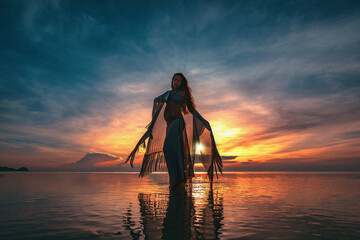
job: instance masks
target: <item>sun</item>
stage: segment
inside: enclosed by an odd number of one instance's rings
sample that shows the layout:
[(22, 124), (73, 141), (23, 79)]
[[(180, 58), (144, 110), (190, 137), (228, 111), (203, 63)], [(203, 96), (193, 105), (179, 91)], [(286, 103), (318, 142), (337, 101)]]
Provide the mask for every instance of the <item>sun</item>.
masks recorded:
[(196, 146), (196, 150), (195, 154), (201, 154), (201, 153), (204, 148), (202, 144), (201, 143), (197, 143)]

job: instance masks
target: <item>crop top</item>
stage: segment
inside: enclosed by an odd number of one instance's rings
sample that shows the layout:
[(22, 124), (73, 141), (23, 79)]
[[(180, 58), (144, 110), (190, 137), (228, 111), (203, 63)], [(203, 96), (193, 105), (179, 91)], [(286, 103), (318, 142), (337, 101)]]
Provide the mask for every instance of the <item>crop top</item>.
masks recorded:
[[(174, 118), (181, 117), (181, 107), (182, 101), (184, 101), (185, 100), (183, 96), (178, 92), (175, 90), (172, 91), (168, 91), (161, 95), (155, 98), (154, 101), (155, 102), (161, 99), (167, 99), (166, 104), (167, 102), (164, 114), (165, 119), (167, 123), (171, 122)], [(211, 129), (210, 125), (207, 120), (206, 120), (195, 110), (191, 113), (202, 122), (209, 131), (211, 131)], [(154, 107), (153, 110), (153, 117), (155, 113)], [(172, 101), (169, 100), (172, 99)]]
[(168, 99), (167, 104), (169, 101), (173, 101), (181, 106), (183, 104), (184, 100), (184, 98), (178, 91), (174, 90), (175, 91), (171, 91)]

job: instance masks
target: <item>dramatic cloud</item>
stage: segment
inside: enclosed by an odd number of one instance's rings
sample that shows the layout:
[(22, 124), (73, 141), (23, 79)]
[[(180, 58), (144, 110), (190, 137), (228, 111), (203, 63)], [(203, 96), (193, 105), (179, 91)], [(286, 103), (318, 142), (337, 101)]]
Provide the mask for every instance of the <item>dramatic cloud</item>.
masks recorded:
[[(301, 1), (194, 1), (150, 1), (121, 3), (117, 1), (87, 1), (83, 3), (76, 1), (16, 1), (4, 0), (0, 5), (0, 27), (2, 31), (0, 42), (0, 165), (18, 168), (24, 166), (34, 169), (59, 169), (90, 152), (119, 156), (118, 160), (108, 159), (109, 163), (125, 159), (143, 133), (151, 118), (152, 99), (170, 88), (170, 80), (173, 72), (182, 72), (188, 77), (198, 111), (211, 123), (215, 138), (226, 169), (244, 170), (261, 163), (264, 169), (301, 169), (299, 159), (307, 159), (306, 169), (329, 169), (336, 164), (343, 169), (357, 168), (360, 163), (360, 80), (360, 18), (358, 1), (314, 1), (310, 3)], [(135, 160), (136, 170), (141, 165), (142, 151)], [(96, 164), (105, 164), (103, 159)]]

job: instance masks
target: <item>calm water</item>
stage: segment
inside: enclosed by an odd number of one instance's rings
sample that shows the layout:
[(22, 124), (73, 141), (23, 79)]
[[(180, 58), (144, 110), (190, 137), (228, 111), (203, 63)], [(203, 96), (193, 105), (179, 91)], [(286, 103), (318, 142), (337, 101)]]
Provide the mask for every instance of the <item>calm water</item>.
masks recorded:
[(193, 182), (183, 191), (169, 193), (167, 174), (152, 174), (142, 179), (133, 173), (87, 173), (3, 172), (0, 176), (0, 239), (360, 239), (360, 173), (303, 173), (289, 172), (227, 173), (217, 179), (212, 188), (202, 174), (196, 175)]

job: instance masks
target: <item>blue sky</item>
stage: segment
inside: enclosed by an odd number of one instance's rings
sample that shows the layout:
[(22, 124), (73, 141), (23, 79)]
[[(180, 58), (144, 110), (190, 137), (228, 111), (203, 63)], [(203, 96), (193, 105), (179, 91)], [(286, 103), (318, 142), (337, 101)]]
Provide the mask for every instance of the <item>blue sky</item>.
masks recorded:
[[(0, 165), (12, 167), (29, 166), (35, 169), (56, 167), (78, 161), (89, 153), (117, 156), (120, 161), (127, 155), (148, 122), (153, 98), (169, 89), (172, 73), (183, 72), (188, 78), (200, 113), (218, 126), (219, 150), (222, 155), (238, 157), (237, 162), (247, 162), (242, 165), (229, 165), (229, 169), (244, 169), (253, 162), (266, 163), (289, 168), (317, 159), (316, 165), (327, 166), (332, 163), (345, 169), (360, 168), (360, 120), (360, 10), (358, 1), (70, 1), (10, 1), (0, 0), (0, 24), (2, 33), (0, 39), (0, 93)], [(254, 150), (270, 148), (272, 143), (283, 147), (266, 155), (255, 155)], [(221, 133), (224, 125), (234, 130), (225, 140)], [(254, 147), (261, 145), (241, 156), (239, 148)], [(331, 158), (319, 149), (330, 150)], [(298, 140), (283, 139), (286, 135)], [(265, 148), (267, 140), (274, 141)], [(316, 147), (320, 152), (311, 152)], [(219, 115), (226, 120), (219, 121)]]

